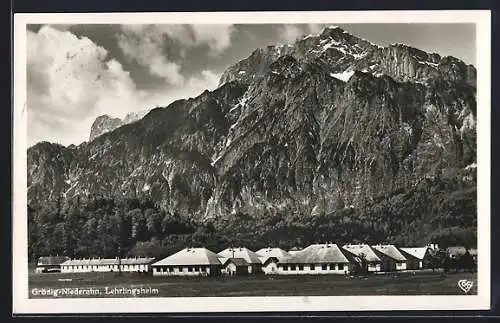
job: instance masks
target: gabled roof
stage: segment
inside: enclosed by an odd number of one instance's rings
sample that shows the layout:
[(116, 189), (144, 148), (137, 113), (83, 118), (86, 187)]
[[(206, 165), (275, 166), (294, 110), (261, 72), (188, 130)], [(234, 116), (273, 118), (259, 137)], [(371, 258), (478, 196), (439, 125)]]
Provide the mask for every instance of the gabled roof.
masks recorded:
[(116, 265), (120, 264), (125, 265), (135, 265), (148, 264), (152, 262), (155, 258), (123, 258), (120, 260), (117, 258), (92, 258), (90, 259), (69, 259), (61, 264), (67, 266), (97, 266)]
[(230, 263), (232, 263), (237, 266), (248, 266), (249, 264), (245, 259), (241, 258), (226, 258), (226, 259), (223, 264), (225, 266), (226, 266)]
[(152, 264), (152, 266), (168, 266), (191, 265), (222, 265), (215, 253), (205, 248), (186, 248), (172, 255)]
[(366, 244), (358, 244), (354, 245), (344, 245), (343, 248), (358, 257), (360, 257), (363, 255), (367, 262), (381, 262), (381, 260), (376, 254), (370, 246)]
[(266, 258), (274, 257), (278, 259), (282, 259), (282, 258), (290, 256), (290, 254), (284, 250), (280, 248), (263, 248), (259, 250), (255, 253), (260, 257), (258, 258), (263, 258), (268, 259)]
[(39, 266), (58, 265), (62, 264), (64, 262), (70, 259), (69, 257), (63, 256), (46, 256), (44, 257), (40, 257), (38, 260), (37, 265)]
[(155, 260), (155, 258), (149, 257), (139, 257), (135, 258), (129, 258), (121, 259), (121, 264), (130, 265), (136, 265), (149, 264)]
[(294, 246), (296, 247), (294, 247), (289, 250), (288, 251), (289, 254), (293, 254), (298, 252), (299, 251), (303, 250), (304, 249)]
[(392, 245), (374, 245), (376, 246), (372, 246), (372, 249), (379, 253), (391, 258), (397, 261), (406, 261), (407, 259), (403, 255), (397, 248), (396, 246)]
[(429, 249), (428, 247), (414, 247), (410, 248), (400, 248), (402, 251), (418, 259), (423, 260), (425, 257)]
[(272, 261), (279, 262), (279, 259), (277, 257), (269, 256), (259, 256), (259, 259), (263, 265), (267, 265), (268, 263), (268, 262)]
[(258, 255), (254, 252), (244, 247), (240, 247), (238, 248), (227, 248), (222, 251), (218, 253), (218, 257), (231, 258), (242, 258), (246, 260), (249, 264), (261, 264), (261, 260), (260, 262)]
[(280, 261), (281, 263), (304, 264), (311, 263), (309, 264), (324, 263), (350, 263), (346, 256), (336, 244), (313, 244), (302, 250), (296, 253), (284, 258)]
[(72, 266), (86, 266), (90, 265), (90, 259), (70, 259), (61, 264), (61, 265)]
[(117, 265), (119, 262), (117, 258), (92, 258), (94, 259), (90, 259), (88, 265), (94, 266), (101, 265)]

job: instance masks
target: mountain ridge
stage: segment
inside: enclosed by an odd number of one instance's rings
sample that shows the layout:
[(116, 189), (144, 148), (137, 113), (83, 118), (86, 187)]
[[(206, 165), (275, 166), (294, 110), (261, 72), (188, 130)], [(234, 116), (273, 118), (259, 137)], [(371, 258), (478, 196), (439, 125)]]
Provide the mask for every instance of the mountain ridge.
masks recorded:
[[(168, 106), (154, 109), (135, 122), (120, 126), (72, 149), (46, 143), (38, 144), (28, 149), (28, 202), (35, 210), (46, 201), (97, 195), (112, 199), (152, 198), (164, 212), (201, 223), (216, 223), (220, 230), (234, 229), (240, 218), (259, 227), (277, 215), (284, 220), (298, 217), (303, 225), (317, 221), (334, 221), (347, 228), (349, 222), (371, 214), (377, 224), (370, 235), (378, 236), (386, 224), (398, 220), (399, 234), (392, 229), (390, 235), (404, 235), (412, 227), (431, 232), (454, 225), (462, 218), (464, 227), (474, 227), (474, 221), (459, 208), (451, 207), (445, 221), (440, 218), (444, 209), (434, 207), (469, 200), (475, 181), (476, 146), (476, 70), (458, 59), (431, 54), (401, 45), (383, 47), (351, 35), (340, 28), (327, 28), (318, 35), (301, 38), (293, 45), (272, 46), (255, 50), (246, 58), (229, 67), (221, 77), (219, 87), (213, 91), (205, 91), (196, 98), (178, 100)], [(436, 192), (435, 197), (426, 195), (429, 191)]]

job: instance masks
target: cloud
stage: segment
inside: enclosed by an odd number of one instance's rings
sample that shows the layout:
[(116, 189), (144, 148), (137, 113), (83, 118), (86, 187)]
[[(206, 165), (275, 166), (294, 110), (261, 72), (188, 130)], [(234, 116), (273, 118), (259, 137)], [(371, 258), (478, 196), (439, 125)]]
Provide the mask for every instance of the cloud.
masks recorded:
[(281, 39), (288, 42), (289, 43), (294, 43), (297, 39), (305, 34), (304, 30), (301, 26), (297, 25), (283, 25), (279, 33), (280, 33)]
[(148, 68), (150, 73), (163, 79), (168, 83), (172, 85), (181, 85), (187, 81), (181, 72), (181, 66), (179, 62), (175, 62), (166, 52), (165, 47), (167, 40), (173, 41), (179, 47), (180, 57), (186, 56), (186, 47), (192, 47), (206, 45), (210, 50), (210, 54), (215, 55), (224, 51), (231, 45), (231, 38), (236, 29), (231, 25), (138, 25), (121, 25), (121, 32), (117, 34), (118, 44), (127, 59), (137, 62), (141, 66)]
[[(88, 139), (91, 126), (97, 116), (104, 114), (123, 118), (127, 113), (145, 110), (158, 106), (165, 106), (178, 99), (196, 96), (207, 89), (212, 90), (217, 87), (220, 74), (206, 69), (185, 78), (173, 63), (161, 59), (159, 55), (160, 51), (156, 46), (154, 33), (149, 33), (147, 40), (141, 40), (141, 48), (132, 46), (127, 50), (142, 63), (151, 65), (157, 75), (167, 77), (174, 83), (170, 86), (157, 89), (139, 89), (129, 73), (120, 62), (110, 56), (108, 50), (96, 44), (89, 38), (75, 36), (72, 32), (56, 29), (50, 26), (44, 26), (37, 32), (27, 31), (27, 78), (28, 142), (30, 146), (39, 141), (49, 141), (64, 144), (78, 144)], [(223, 40), (219, 45), (212, 45), (219, 49), (225, 44)], [(188, 31), (182, 27), (181, 32)], [(176, 32), (177, 38), (182, 34)]]
[(203, 70), (198, 74), (186, 80), (184, 85), (172, 88), (167, 91), (148, 91), (145, 97), (145, 105), (149, 107), (155, 107), (160, 106), (164, 107), (178, 99), (186, 99), (190, 97), (195, 97), (202, 93), (203, 91), (216, 89), (221, 75), (210, 70)]
[(308, 34), (316, 35), (320, 33), (324, 29), (324, 25), (320, 24), (309, 24), (305, 25), (299, 24), (287, 24), (282, 26), (278, 30), (280, 39), (289, 43), (294, 43), (298, 39)]
[(108, 57), (107, 50), (85, 37), (78, 37), (68, 31), (59, 30), (45, 25), (37, 32), (27, 31), (27, 103), (29, 123), (28, 132), (29, 144), (41, 140), (47, 140), (59, 142), (64, 144), (80, 142), (86, 138), (94, 117), (100, 114), (109, 113), (118, 114), (137, 110), (141, 102), (135, 85), (128, 72), (124, 70), (120, 62)]
[(231, 42), (231, 38), (236, 31), (233, 25), (192, 25), (191, 27), (193, 32), (195, 41), (195, 45), (208, 44), (208, 45), (212, 52), (212, 54), (216, 54), (224, 51), (230, 46)]
[(150, 73), (161, 78), (165, 79), (168, 83), (176, 85), (184, 83), (184, 78), (180, 71), (180, 65), (169, 61), (165, 52), (164, 54), (163, 47), (165, 34), (163, 30), (154, 25), (125, 25), (122, 29), (122, 33), (118, 35), (118, 45), (129, 60), (133, 60), (143, 67), (147, 67)]
[(325, 27), (323, 24), (309, 24), (308, 23), (307, 28), (309, 32), (309, 33), (314, 34), (318, 34), (322, 32)]

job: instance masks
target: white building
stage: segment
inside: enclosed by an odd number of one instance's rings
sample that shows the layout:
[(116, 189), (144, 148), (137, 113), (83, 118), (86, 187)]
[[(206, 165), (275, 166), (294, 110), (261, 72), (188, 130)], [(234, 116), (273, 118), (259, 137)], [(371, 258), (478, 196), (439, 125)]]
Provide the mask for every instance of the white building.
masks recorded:
[(262, 271), (266, 274), (276, 274), (278, 270), (278, 263), (283, 259), (292, 255), (282, 249), (278, 248), (262, 248), (256, 252), (262, 264)]
[(407, 270), (407, 258), (400, 252), (396, 246), (392, 245), (375, 245), (371, 247), (375, 252), (378, 257), (382, 260), (382, 271), (392, 271)]
[(245, 259), (241, 258), (219, 258), (219, 259), (223, 264), (221, 271), (222, 274), (226, 274), (230, 276), (239, 275), (247, 275), (251, 273), (252, 273), (252, 267)]
[(313, 244), (298, 252), (282, 259), (278, 264), (278, 269), (277, 274), (284, 275), (295, 275), (308, 274), (312, 275), (331, 274), (348, 274), (353, 270), (355, 265), (351, 255), (346, 252), (344, 252), (335, 244)]
[(378, 257), (373, 249), (369, 245), (365, 244), (353, 244), (349, 245), (344, 245), (342, 248), (346, 250), (356, 256), (355, 259), (361, 266), (363, 262), (366, 262), (367, 270), (369, 272), (378, 272), (382, 270), (382, 260)]
[(215, 276), (219, 275), (223, 264), (219, 260), (217, 254), (205, 248), (186, 248), (182, 250), (153, 264), (152, 263), (153, 275), (156, 276)]
[(47, 256), (43, 257), (40, 257), (37, 262), (37, 266), (36, 267), (35, 272), (39, 273), (52, 272), (60, 272), (61, 270), (61, 264), (70, 259), (69, 257), (63, 256)]
[(429, 256), (429, 252), (430, 248), (428, 247), (414, 247), (412, 248), (400, 248), (403, 254), (407, 259), (407, 269), (423, 269), (424, 267), (424, 263), (428, 256)]
[(245, 260), (250, 266), (249, 270), (249, 274), (262, 272), (262, 265), (261, 261), (256, 253), (244, 247), (239, 247), (237, 248), (227, 248), (223, 250), (217, 254), (221, 261), (225, 261), (230, 258), (241, 258)]
[(70, 259), (61, 264), (61, 272), (66, 273), (98, 272), (150, 272), (150, 265), (154, 260), (154, 258), (142, 257), (136, 257), (134, 258), (124, 258), (120, 259), (116, 258), (96, 258)]

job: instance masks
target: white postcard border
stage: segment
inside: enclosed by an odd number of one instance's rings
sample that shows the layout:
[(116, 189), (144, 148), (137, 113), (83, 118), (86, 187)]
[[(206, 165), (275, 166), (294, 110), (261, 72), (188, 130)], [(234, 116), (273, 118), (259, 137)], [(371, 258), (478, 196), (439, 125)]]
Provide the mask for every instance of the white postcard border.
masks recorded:
[[(14, 63), (13, 156), (13, 213), (12, 217), (13, 247), (13, 310), (14, 314), (72, 313), (211, 312), (314, 311), (420, 310), (485, 310), (490, 308), (490, 157), (491, 71), (491, 14), (489, 10), (447, 10), (443, 11), (364, 11), (278, 12), (144, 13), (80, 13), (62, 14), (58, 13), (14, 14)], [(228, 23), (247, 24), (270, 23), (339, 23), (476, 23), (477, 79), (477, 140), (478, 250), (478, 295), (428, 296), (305, 296), (283, 297), (187, 297), (165, 298), (97, 298), (61, 299), (28, 299), (27, 219), (27, 159), (26, 62), (26, 24), (83, 24), (102, 23), (109, 24), (128, 23), (176, 24), (180, 23), (215, 24)]]

